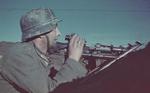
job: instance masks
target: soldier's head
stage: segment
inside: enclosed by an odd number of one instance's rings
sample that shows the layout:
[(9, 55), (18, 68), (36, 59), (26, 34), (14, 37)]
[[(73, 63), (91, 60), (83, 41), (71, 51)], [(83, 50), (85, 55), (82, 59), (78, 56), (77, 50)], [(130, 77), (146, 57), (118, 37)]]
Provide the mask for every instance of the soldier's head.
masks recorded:
[(48, 8), (46, 9), (38, 8), (40, 9), (34, 9), (28, 12), (24, 15), (21, 17), (20, 21), (20, 25), (22, 33), (22, 41), (25, 42), (33, 40), (37, 38), (41, 38), (43, 41), (49, 43), (51, 45), (56, 42), (57, 37), (61, 34), (60, 33), (57, 27), (57, 25), (60, 20), (57, 19), (52, 10)]

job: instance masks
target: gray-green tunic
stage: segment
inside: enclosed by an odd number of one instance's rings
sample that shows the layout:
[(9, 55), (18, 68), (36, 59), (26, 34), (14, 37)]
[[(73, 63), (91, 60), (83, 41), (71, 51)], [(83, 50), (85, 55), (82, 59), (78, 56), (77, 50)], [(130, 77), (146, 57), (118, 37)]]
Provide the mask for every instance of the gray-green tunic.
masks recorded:
[[(9, 44), (5, 43), (0, 45), (1, 50), (0, 55), (0, 75), (1, 73), (0, 80), (0, 91), (2, 90), (3, 92), (1, 93), (18, 93), (18, 91), (11, 86), (14, 85), (14, 84), (18, 86), (23, 89), (29, 93), (47, 93), (52, 91), (59, 85), (66, 82), (70, 82), (75, 79), (83, 77), (86, 75), (87, 71), (80, 63), (75, 61), (71, 59), (67, 59), (64, 65), (61, 66), (58, 72), (53, 79), (49, 77), (50, 69), (52, 67), (52, 63), (54, 62), (49, 62), (48, 60), (43, 58), (36, 50), (33, 44), (31, 43), (13, 43)], [(60, 61), (59, 58), (58, 56), (58, 61)]]

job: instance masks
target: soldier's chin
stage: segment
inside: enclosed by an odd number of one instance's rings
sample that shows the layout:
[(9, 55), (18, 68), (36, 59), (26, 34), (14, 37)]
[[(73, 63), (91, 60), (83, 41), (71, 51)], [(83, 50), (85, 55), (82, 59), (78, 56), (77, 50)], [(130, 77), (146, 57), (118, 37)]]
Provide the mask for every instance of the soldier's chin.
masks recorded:
[(51, 43), (49, 44), (49, 48), (53, 48), (56, 47), (56, 42)]

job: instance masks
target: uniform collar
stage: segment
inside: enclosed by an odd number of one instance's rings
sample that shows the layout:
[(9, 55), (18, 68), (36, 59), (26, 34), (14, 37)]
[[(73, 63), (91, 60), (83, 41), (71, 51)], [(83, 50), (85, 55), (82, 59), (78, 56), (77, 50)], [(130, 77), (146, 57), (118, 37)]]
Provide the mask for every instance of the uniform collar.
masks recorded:
[(43, 59), (44, 61), (43, 60), (44, 65), (48, 66), (49, 62), (48, 58), (48, 54), (45, 54), (38, 49), (33, 42), (32, 43), (34, 47), (35, 51), (39, 57)]

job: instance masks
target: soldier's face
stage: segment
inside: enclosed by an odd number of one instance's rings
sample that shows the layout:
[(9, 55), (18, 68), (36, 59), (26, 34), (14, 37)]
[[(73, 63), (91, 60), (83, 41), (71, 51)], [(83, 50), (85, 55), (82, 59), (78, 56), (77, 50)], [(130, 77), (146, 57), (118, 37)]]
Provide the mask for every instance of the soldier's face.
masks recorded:
[(57, 26), (56, 28), (51, 31), (51, 32), (47, 34), (47, 44), (50, 44), (48, 46), (50, 47), (55, 46), (56, 43), (58, 38), (61, 34)]

